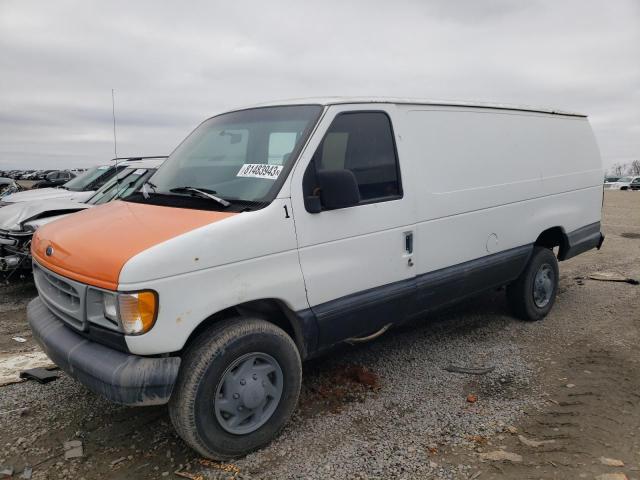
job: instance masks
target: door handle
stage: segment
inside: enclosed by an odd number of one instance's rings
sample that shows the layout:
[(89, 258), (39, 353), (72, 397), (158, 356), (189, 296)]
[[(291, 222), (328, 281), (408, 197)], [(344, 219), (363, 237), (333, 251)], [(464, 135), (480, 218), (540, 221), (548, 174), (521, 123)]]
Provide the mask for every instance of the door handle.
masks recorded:
[(413, 232), (405, 232), (404, 234), (405, 246), (405, 251), (408, 255), (413, 253)]

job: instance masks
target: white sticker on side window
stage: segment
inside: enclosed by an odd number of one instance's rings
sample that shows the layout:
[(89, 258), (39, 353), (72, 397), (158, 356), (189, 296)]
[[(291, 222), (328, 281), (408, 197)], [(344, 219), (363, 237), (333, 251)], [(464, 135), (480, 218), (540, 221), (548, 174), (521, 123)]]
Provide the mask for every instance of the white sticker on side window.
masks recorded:
[(245, 164), (239, 171), (237, 174), (237, 177), (248, 177), (269, 179), (276, 180), (284, 167), (281, 165), (255, 164)]

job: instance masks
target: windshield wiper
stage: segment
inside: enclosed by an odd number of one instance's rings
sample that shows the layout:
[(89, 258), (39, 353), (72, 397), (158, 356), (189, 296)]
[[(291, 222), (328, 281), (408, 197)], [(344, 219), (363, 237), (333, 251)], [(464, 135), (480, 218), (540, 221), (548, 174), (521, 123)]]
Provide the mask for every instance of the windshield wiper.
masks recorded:
[(215, 201), (225, 207), (230, 207), (231, 203), (215, 195), (215, 191), (205, 189), (201, 189), (193, 187), (186, 186), (184, 187), (179, 187), (168, 190), (173, 193), (190, 193), (195, 194), (203, 198), (207, 198)]

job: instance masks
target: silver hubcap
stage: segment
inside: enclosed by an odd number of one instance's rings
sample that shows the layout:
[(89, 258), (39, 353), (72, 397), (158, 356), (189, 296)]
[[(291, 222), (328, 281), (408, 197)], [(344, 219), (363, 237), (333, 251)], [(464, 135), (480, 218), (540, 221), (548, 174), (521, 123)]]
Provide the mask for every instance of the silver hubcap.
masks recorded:
[(554, 272), (551, 266), (547, 264), (542, 264), (535, 275), (533, 286), (533, 297), (535, 305), (539, 308), (543, 308), (550, 302), (554, 287)]
[(277, 361), (269, 355), (255, 352), (243, 355), (231, 364), (227, 369), (217, 387), (214, 408), (216, 417), (223, 429), (230, 433), (239, 435), (251, 433), (263, 425), (272, 415), (278, 406), (283, 390), (283, 376), (282, 371)]

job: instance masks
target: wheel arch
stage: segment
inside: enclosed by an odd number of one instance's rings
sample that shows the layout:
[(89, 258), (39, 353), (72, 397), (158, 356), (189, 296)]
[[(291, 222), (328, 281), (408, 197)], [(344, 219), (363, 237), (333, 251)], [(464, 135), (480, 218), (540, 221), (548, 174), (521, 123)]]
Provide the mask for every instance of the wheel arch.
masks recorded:
[(187, 348), (192, 341), (212, 325), (223, 320), (235, 317), (247, 317), (258, 318), (271, 323), (279, 327), (289, 335), (297, 346), (300, 356), (303, 360), (308, 357), (313, 346), (316, 333), (314, 319), (303, 318), (294, 311), (282, 300), (274, 298), (265, 298), (246, 302), (226, 308), (211, 315), (201, 322), (190, 334), (183, 348)]
[(563, 226), (555, 226), (542, 231), (534, 243), (534, 245), (552, 249), (557, 246), (559, 249), (557, 257), (560, 261), (564, 259), (569, 249), (569, 239)]

